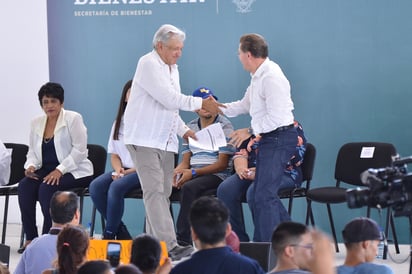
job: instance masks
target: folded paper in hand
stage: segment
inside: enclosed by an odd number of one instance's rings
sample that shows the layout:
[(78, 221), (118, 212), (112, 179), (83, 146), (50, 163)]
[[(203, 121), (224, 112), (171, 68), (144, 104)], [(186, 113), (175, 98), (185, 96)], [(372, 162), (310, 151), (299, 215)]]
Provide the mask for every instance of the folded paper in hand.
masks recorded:
[(197, 132), (196, 133), (197, 140), (195, 140), (189, 137), (189, 145), (199, 148), (212, 151), (218, 151), (219, 147), (223, 147), (227, 145), (226, 138), (223, 130), (220, 123), (215, 123)]

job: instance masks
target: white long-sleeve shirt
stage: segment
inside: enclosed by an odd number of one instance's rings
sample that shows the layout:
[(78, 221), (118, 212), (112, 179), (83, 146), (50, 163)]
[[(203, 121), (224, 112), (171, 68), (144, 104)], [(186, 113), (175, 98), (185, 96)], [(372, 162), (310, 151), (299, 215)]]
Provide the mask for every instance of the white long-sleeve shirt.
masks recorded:
[(180, 89), (179, 74), (177, 65), (168, 65), (164, 63), (156, 51), (154, 50), (139, 59), (134, 77), (130, 95), (124, 116), (124, 143), (153, 148), (178, 153), (178, 142), (177, 135), (183, 136), (188, 129), (179, 115), (179, 109), (189, 111), (193, 111), (201, 108), (202, 104), (202, 98), (182, 95)]
[(289, 82), (278, 65), (267, 58), (259, 67), (254, 74), (251, 74), (251, 81), (243, 98), (234, 102), (225, 104), (228, 108), (222, 108), (223, 113), (229, 117), (234, 117), (243, 114), (249, 113), (251, 117), (251, 126), (255, 134), (266, 133), (274, 130), (279, 127), (293, 124), (294, 117), (292, 112), (294, 108), (291, 98)]
[(126, 147), (124, 143), (124, 120), (122, 119), (119, 129), (118, 140), (114, 140), (113, 136), (115, 127), (115, 122), (113, 123), (109, 138), (108, 145), (108, 153), (111, 154), (117, 154), (119, 157), (124, 168), (134, 168), (134, 165), (129, 152)]
[(0, 185), (5, 185), (9, 182), (10, 174), (11, 155), (10, 153), (2, 142), (0, 140)]

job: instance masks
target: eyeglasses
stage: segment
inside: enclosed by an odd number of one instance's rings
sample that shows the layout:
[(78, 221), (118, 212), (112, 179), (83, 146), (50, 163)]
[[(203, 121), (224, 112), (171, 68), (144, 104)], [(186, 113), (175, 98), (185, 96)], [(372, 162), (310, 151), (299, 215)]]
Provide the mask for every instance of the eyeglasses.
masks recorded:
[(313, 248), (313, 244), (304, 244), (306, 245), (298, 244), (291, 244), (290, 246), (302, 247), (303, 248), (312, 250)]

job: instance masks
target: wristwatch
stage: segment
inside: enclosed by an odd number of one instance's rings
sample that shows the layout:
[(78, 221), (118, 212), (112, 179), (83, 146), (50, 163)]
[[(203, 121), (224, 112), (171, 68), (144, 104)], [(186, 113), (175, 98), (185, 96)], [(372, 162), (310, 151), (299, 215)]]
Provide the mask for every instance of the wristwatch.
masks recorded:
[(196, 171), (194, 170), (196, 169), (191, 169), (192, 177), (193, 178), (195, 178), (197, 175)]

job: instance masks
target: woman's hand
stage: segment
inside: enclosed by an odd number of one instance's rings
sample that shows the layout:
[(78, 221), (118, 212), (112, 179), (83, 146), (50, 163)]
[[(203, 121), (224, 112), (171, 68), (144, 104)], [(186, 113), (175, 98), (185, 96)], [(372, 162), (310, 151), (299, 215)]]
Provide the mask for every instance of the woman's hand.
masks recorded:
[(58, 185), (61, 177), (62, 177), (63, 174), (57, 169), (55, 169), (46, 176), (43, 179), (43, 183), (45, 183), (51, 185)]
[(121, 169), (115, 170), (112, 174), (112, 180), (115, 180), (121, 178), (125, 175), (125, 171), (124, 168), (119, 168)]
[(240, 168), (236, 170), (236, 172), (238, 175), (240, 179), (251, 180), (253, 181), (255, 178), (255, 174), (256, 168)]
[(32, 166), (28, 167), (25, 171), (25, 176), (31, 179), (38, 180), (39, 178), (39, 176), (35, 173), (36, 169)]

